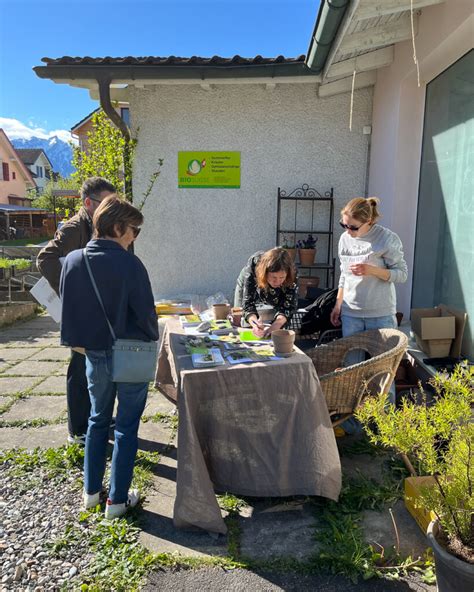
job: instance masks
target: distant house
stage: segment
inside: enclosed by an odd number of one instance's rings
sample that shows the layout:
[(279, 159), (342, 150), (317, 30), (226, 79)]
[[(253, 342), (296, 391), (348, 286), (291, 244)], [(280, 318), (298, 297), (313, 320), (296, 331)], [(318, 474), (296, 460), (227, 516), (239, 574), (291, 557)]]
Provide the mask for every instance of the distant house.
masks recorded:
[(27, 192), (37, 186), (30, 169), (26, 166), (6, 135), (4, 131), (0, 127), (0, 204), (8, 204), (24, 206), (31, 204), (31, 199), (27, 197)]
[(32, 173), (22, 160), (3, 130), (0, 127), (0, 240), (9, 239), (15, 236), (19, 238), (25, 236), (44, 236), (43, 220), (48, 216), (45, 210), (31, 207), (31, 199), (27, 194), (28, 190), (36, 189), (36, 183)]
[(52, 177), (52, 164), (43, 149), (23, 149), (17, 148), (16, 150), (24, 164), (29, 168), (36, 182), (37, 189), (38, 193), (42, 193), (46, 185)]
[[(101, 109), (99, 108), (90, 113), (71, 128), (71, 135), (79, 141), (79, 146), (81, 150), (86, 151), (88, 142), (87, 137), (88, 132), (92, 131), (92, 119), (94, 114), (98, 112)], [(128, 126), (130, 125), (129, 108), (129, 103), (117, 103), (115, 109), (122, 119)]]

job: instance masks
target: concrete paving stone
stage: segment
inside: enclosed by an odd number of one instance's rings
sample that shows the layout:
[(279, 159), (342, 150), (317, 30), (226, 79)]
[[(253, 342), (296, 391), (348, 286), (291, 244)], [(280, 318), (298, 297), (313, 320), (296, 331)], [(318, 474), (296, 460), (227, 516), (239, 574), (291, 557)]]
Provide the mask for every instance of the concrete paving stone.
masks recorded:
[[(49, 347), (36, 352), (31, 358), (33, 360), (44, 360), (65, 361), (69, 361), (71, 354), (69, 348), (63, 347)], [(1, 357), (1, 351), (0, 353), (0, 359)]]
[(19, 427), (5, 428), (0, 428), (0, 449), (25, 448), (31, 450), (37, 447), (44, 448), (56, 448), (66, 444), (68, 432), (67, 424), (56, 424), (33, 428), (24, 429)]
[(0, 337), (0, 344), (5, 345), (12, 348), (51, 347), (60, 346), (59, 337), (55, 338), (45, 337), (38, 337), (32, 336), (28, 338), (12, 340), (7, 338), (2, 334)]
[(372, 456), (368, 454), (342, 455), (341, 457), (341, 462), (342, 472), (345, 477), (354, 478), (361, 474), (366, 478), (370, 478), (379, 483), (383, 482), (385, 477), (383, 465), (387, 457), (383, 455), (377, 456)]
[(5, 370), (10, 367), (11, 364), (5, 361), (2, 361), (0, 358), (0, 373), (1, 373)]
[(66, 410), (66, 396), (34, 396), (23, 399), (18, 399), (8, 411), (1, 416), (4, 421), (30, 421), (36, 419), (56, 420), (63, 415)]
[[(402, 555), (416, 558), (423, 555), (429, 545), (426, 536), (421, 530), (413, 518), (405, 507), (403, 500), (399, 500), (393, 505), (392, 510), (397, 527), (400, 543), (400, 551)], [(393, 524), (388, 507), (379, 512), (375, 511), (365, 511), (361, 522), (366, 541), (371, 543), (375, 542), (384, 548), (388, 549), (396, 545), (396, 537)]]
[(34, 361), (29, 360), (25, 361), (22, 361), (8, 369), (4, 374), (20, 376), (34, 376), (38, 377), (43, 376), (48, 376), (61, 370), (64, 365), (64, 362), (56, 362)]
[(2, 375), (0, 377), (0, 395), (5, 395), (14, 394), (19, 392), (23, 392), (30, 389), (38, 380), (38, 377), (9, 377)]
[(147, 494), (140, 517), (140, 526), (141, 530), (139, 540), (146, 548), (155, 553), (168, 553), (177, 552), (186, 557), (224, 556), (227, 552), (227, 537), (221, 535), (217, 538), (212, 537), (205, 531), (191, 531), (179, 530), (174, 527), (172, 519), (176, 490), (176, 459), (168, 456), (163, 455), (159, 463), (154, 483), (156, 491), (152, 491)]
[(166, 448), (176, 440), (176, 434), (171, 442), (172, 431), (170, 427), (161, 422), (156, 423), (149, 421), (140, 423), (138, 436), (139, 438), (139, 447), (141, 450), (156, 451), (162, 452)]
[(31, 391), (33, 395), (46, 393), (57, 394), (66, 394), (66, 381), (64, 376), (49, 376), (42, 382)]
[(27, 359), (40, 350), (37, 348), (16, 348), (0, 347), (0, 360), (11, 361), (16, 361), (20, 360)]
[(170, 414), (176, 410), (176, 406), (159, 393), (155, 391), (149, 391), (146, 405), (144, 415), (149, 416), (154, 415), (158, 413)]
[(240, 547), (242, 556), (255, 559), (267, 560), (280, 557), (304, 560), (319, 549), (315, 536), (317, 520), (314, 514), (314, 509), (307, 504), (291, 501), (287, 503), (281, 498), (272, 502), (257, 502), (251, 506), (250, 516), (239, 517), (239, 524), (241, 531), (241, 543)]

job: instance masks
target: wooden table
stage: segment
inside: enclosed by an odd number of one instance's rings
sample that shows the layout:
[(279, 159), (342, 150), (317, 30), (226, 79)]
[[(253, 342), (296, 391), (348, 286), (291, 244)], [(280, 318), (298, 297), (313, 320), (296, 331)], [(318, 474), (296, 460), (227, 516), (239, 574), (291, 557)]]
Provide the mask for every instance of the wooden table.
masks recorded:
[(327, 408), (315, 369), (310, 359), (300, 351), (283, 360), (221, 366), (195, 370), (182, 342), (182, 329), (177, 321), (169, 321), (166, 326), (159, 355), (156, 384), (160, 391), (177, 403), (179, 414), (177, 492), (174, 509), (174, 525), (179, 528), (199, 527), (211, 532), (225, 533), (226, 529), (214, 490), (248, 496), (279, 497), (294, 495), (317, 495), (337, 500), (341, 485), (341, 472), (339, 456)]

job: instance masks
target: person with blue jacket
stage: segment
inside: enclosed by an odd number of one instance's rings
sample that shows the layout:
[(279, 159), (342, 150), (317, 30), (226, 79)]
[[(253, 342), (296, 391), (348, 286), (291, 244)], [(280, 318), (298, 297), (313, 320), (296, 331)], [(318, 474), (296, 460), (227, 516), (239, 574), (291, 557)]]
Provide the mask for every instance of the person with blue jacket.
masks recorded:
[(158, 337), (158, 327), (150, 281), (144, 265), (128, 249), (140, 232), (144, 216), (134, 206), (115, 197), (109, 197), (102, 201), (95, 213), (93, 220), (95, 231), (94, 238), (87, 243), (85, 255), (82, 249), (71, 252), (65, 259), (60, 280), (60, 291), (62, 302), (61, 343), (70, 347), (85, 349), (86, 373), (91, 404), (91, 409), (86, 438), (84, 468), (84, 507), (88, 509), (96, 506), (99, 502), (105, 471), (109, 427), (116, 397), (118, 401), (110, 478), (110, 488), (106, 505), (105, 517), (110, 519), (123, 515), (128, 507), (136, 505), (139, 499), (138, 490), (129, 491), (138, 444), (138, 426), (147, 400), (148, 383), (113, 383), (111, 376), (113, 338), (90, 278), (84, 258), (87, 257), (108, 317), (117, 338), (156, 341)]

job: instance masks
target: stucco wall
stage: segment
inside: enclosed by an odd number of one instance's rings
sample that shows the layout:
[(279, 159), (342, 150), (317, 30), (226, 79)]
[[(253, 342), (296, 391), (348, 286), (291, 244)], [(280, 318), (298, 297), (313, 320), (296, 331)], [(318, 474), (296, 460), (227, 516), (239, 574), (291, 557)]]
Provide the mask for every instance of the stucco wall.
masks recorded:
[(473, 47), (474, 21), (472, 0), (450, 0), (423, 10), (420, 16), (416, 46), (420, 70), (421, 87), (417, 86), (416, 72), (413, 60), (413, 49), (411, 40), (396, 45), (393, 63), (388, 67), (378, 70), (374, 96), (373, 131), (369, 183), (369, 194), (378, 196), (382, 199), (383, 223), (398, 233), (402, 240), (409, 269), (409, 278), (406, 284), (397, 287), (398, 307), (408, 319), (410, 310), (418, 192), (426, 85)]
[[(149, 270), (155, 296), (160, 297), (186, 293), (212, 293), (221, 289), (229, 298), (233, 292), (236, 277), (250, 255), (257, 250), (270, 248), (275, 245), (278, 186), (289, 191), (305, 183), (323, 192), (334, 186), (336, 204), (334, 245), (339, 238), (338, 210), (349, 198), (364, 193), (368, 137), (362, 134), (362, 127), (371, 123), (372, 89), (366, 89), (355, 92), (353, 130), (349, 131), (350, 94), (344, 94), (322, 99), (318, 98), (315, 86), (306, 84), (282, 84), (271, 90), (261, 85), (236, 85), (221, 85), (205, 91), (198, 86), (158, 86), (153, 90), (135, 89), (130, 96), (131, 115), (138, 142), (134, 173), (134, 200), (139, 201), (159, 158), (165, 158), (162, 172), (144, 209), (145, 225), (135, 249)], [(177, 156), (181, 150), (241, 151), (241, 189), (177, 189)]]
[[(0, 203), (9, 204), (8, 195), (16, 195), (20, 197), (26, 197), (27, 189), (23, 174), (18, 163), (10, 159), (11, 153), (6, 150), (2, 144), (0, 144), (0, 162), (6, 162), (9, 166), (9, 181), (4, 181), (0, 171)], [(16, 179), (13, 179), (13, 172), (15, 173)]]

